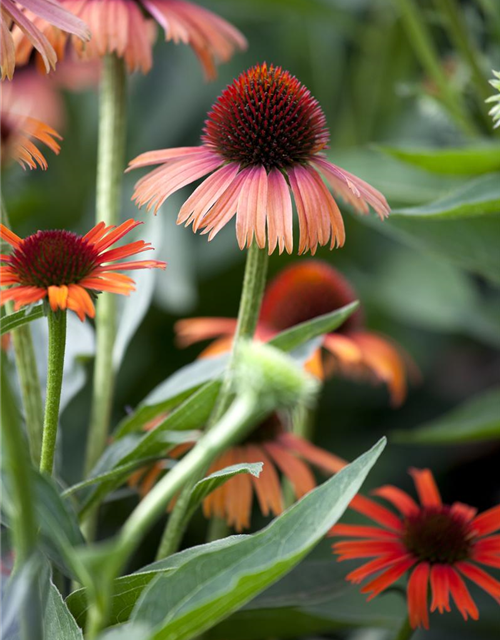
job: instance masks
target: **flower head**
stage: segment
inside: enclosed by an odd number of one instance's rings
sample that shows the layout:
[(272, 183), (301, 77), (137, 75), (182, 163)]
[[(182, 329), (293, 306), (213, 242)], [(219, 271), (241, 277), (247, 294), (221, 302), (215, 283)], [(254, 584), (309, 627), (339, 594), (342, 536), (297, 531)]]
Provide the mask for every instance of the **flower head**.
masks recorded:
[(14, 299), (16, 309), (48, 298), (52, 311), (72, 309), (83, 322), (85, 316), (94, 317), (95, 313), (93, 300), (96, 292), (105, 291), (129, 296), (135, 290), (133, 279), (116, 271), (152, 268), (166, 268), (166, 263), (153, 260), (136, 261), (121, 263), (116, 261), (153, 249), (149, 243), (139, 240), (115, 249), (109, 248), (140, 223), (131, 219), (115, 228), (101, 222), (84, 236), (63, 230), (39, 231), (23, 240), (3, 225), (0, 225), (0, 238), (12, 246), (14, 251), (9, 255), (1, 255), (0, 260), (5, 266), (0, 266), (0, 286), (12, 285), (9, 289), (0, 291), (0, 305)]
[(254, 236), (259, 247), (264, 249), (267, 241), (270, 254), (279, 244), (279, 251), (293, 252), (291, 188), (296, 203), (300, 230), (299, 253), (309, 250), (314, 253), (319, 245), (342, 246), (345, 238), (343, 221), (337, 204), (323, 181), (321, 171), (334, 191), (361, 213), (367, 213), (370, 205), (382, 219), (389, 214), (389, 208), (384, 197), (366, 182), (330, 163), (322, 154), (328, 144), (329, 136), (324, 115), (319, 104), (307, 89), (287, 71), (273, 65), (261, 64), (243, 73), (219, 97), (208, 116), (200, 146), (146, 152), (131, 162), (130, 168), (161, 165), (137, 183), (134, 198), (139, 206), (147, 205), (157, 211), (167, 198), (179, 189), (211, 173), (179, 210), (178, 223), (192, 224), (194, 232), (200, 229), (212, 239), (236, 214), (236, 233), (240, 249), (251, 244)]
[[(77, 55), (83, 59), (94, 59), (113, 52), (124, 59), (130, 72), (140, 69), (145, 74), (152, 67), (152, 48), (156, 34), (155, 22), (164, 30), (166, 40), (190, 45), (199, 59), (208, 80), (216, 77), (216, 63), (228, 61), (236, 49), (245, 50), (247, 41), (238, 30), (220, 17), (204, 8), (185, 0), (59, 0), (64, 6), (90, 25), (92, 36), (91, 41), (85, 45), (73, 38), (72, 43)], [(37, 24), (51, 43), (62, 53), (66, 47), (68, 36), (41, 20)], [(17, 52), (18, 60), (24, 62), (29, 58), (32, 46), (22, 34), (18, 33)]]
[[(323, 350), (316, 351), (306, 367), (320, 378), (337, 373), (357, 379), (367, 379), (376, 383), (382, 382), (388, 386), (393, 406), (399, 406), (406, 398), (408, 373), (416, 372), (416, 368), (411, 359), (400, 346), (394, 343), (386, 336), (367, 330), (365, 326), (362, 311), (358, 309), (335, 331), (323, 337)], [(264, 295), (256, 336), (259, 340), (267, 340), (284, 330), (324, 314), (332, 312), (356, 300), (356, 293), (344, 276), (328, 264), (317, 260), (310, 260), (287, 267), (269, 284)], [(179, 321), (176, 326), (179, 342), (184, 347), (198, 341), (213, 338), (219, 338), (203, 352), (206, 357), (230, 349), (236, 325), (236, 320), (227, 318), (195, 318)]]
[[(295, 497), (299, 499), (317, 485), (308, 463), (314, 465), (327, 474), (338, 472), (346, 463), (334, 455), (289, 432), (283, 417), (278, 414), (274, 414), (261, 424), (239, 445), (231, 448), (214, 461), (206, 475), (235, 464), (258, 462), (265, 462), (259, 478), (244, 474), (238, 475), (229, 480), (221, 487), (212, 492), (203, 502), (203, 513), (208, 518), (216, 516), (224, 520), (238, 532), (250, 527), (254, 493), (257, 499), (261, 513), (265, 516), (270, 514), (279, 515), (283, 510), (284, 506), (279, 472), (289, 480)], [(129, 482), (132, 486), (138, 486), (141, 495), (145, 495), (152, 487), (164, 470), (162, 463), (158, 463), (148, 469), (138, 471), (130, 477)], [(186, 445), (181, 445), (169, 455), (180, 455), (186, 451)], [(161, 416), (145, 427), (150, 429), (156, 427), (165, 417)]]
[(15, 45), (11, 28), (12, 24), (16, 25), (18, 33), (22, 33), (30, 46), (38, 51), (42, 59), (47, 72), (56, 67), (57, 53), (49, 40), (35, 23), (41, 20), (49, 27), (55, 27), (63, 33), (69, 33), (81, 40), (89, 40), (90, 34), (86, 24), (61, 5), (57, 0), (3, 0), (0, 15), (0, 30), (2, 42), (0, 49), (0, 62), (2, 79), (13, 77), (16, 61)]
[(62, 137), (50, 126), (32, 116), (33, 108), (30, 99), (19, 95), (14, 84), (7, 85), (3, 84), (2, 89), (2, 95), (0, 101), (0, 125), (2, 165), (7, 164), (12, 160), (16, 161), (24, 168), (34, 169), (38, 166), (43, 169), (47, 168), (47, 162), (44, 156), (37, 147), (34, 141), (42, 142), (57, 155), (60, 150), (60, 144), (56, 141)]
[(388, 485), (377, 489), (374, 494), (386, 500), (397, 509), (399, 515), (371, 500), (358, 495), (351, 504), (351, 508), (374, 520), (380, 526), (336, 525), (331, 531), (332, 536), (360, 538), (356, 540), (334, 543), (333, 548), (340, 561), (362, 558), (372, 558), (369, 562), (350, 573), (346, 579), (357, 584), (376, 574), (361, 590), (373, 598), (388, 588), (401, 577), (408, 573), (407, 594), (410, 624), (414, 628), (421, 626), (429, 628), (428, 594), (430, 586), (431, 601), (430, 611), (450, 611), (450, 595), (465, 620), (479, 618), (479, 613), (463, 579), (464, 576), (478, 585), (500, 603), (500, 583), (478, 565), (500, 568), (500, 538), (491, 534), (500, 529), (500, 505), (476, 516), (476, 509), (460, 503), (444, 505), (432, 474), (428, 469), (410, 469), (419, 497), (420, 505), (399, 488)]

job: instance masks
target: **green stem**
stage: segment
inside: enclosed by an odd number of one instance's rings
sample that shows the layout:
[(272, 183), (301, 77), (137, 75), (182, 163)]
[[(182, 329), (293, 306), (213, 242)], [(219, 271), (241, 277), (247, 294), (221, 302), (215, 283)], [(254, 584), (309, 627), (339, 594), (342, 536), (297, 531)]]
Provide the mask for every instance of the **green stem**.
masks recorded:
[[(118, 225), (126, 132), (126, 74), (124, 60), (113, 54), (106, 54), (103, 59), (100, 89), (99, 134), (97, 174), (96, 224), (102, 221), (109, 225)], [(115, 378), (113, 363), (113, 352), (116, 330), (116, 302), (114, 294), (104, 293), (99, 296), (96, 318), (96, 355), (94, 369), (92, 405), (84, 471), (87, 477), (105, 448), (109, 429)], [(87, 525), (87, 535), (93, 537), (95, 510)]]
[(52, 475), (56, 445), (61, 393), (62, 388), (66, 333), (67, 311), (50, 311), (48, 315), (49, 338), (48, 353), (48, 364), (46, 398), (41, 456), (40, 471)]
[(434, 44), (427, 24), (415, 4), (413, 0), (395, 0), (399, 8), (405, 29), (416, 55), (425, 71), (435, 83), (439, 91), (439, 98), (460, 129), (468, 136), (477, 134), (477, 128), (471, 120), (468, 112), (463, 104), (462, 97), (450, 84), (443, 69), (437, 50)]
[(94, 639), (107, 620), (111, 581), (116, 577), (152, 525), (164, 512), (171, 499), (194, 477), (199, 477), (215, 458), (245, 435), (263, 417), (261, 405), (253, 394), (247, 394), (234, 400), (232, 404), (221, 420), (209, 431), (207, 431), (197, 444), (150, 492), (139, 504), (129, 517), (122, 528), (114, 546), (105, 575), (104, 597), (92, 603), (89, 613), (87, 633), (89, 639)]
[[(238, 321), (232, 349), (225, 377), (208, 428), (222, 417), (231, 400), (231, 384), (235, 360), (237, 356), (238, 348), (242, 341), (253, 337), (257, 325), (267, 274), (268, 256), (266, 251), (260, 249), (254, 242), (248, 250), (238, 316)], [(200, 474), (192, 477), (182, 490), (170, 515), (157, 552), (157, 560), (161, 559), (177, 551), (188, 523), (186, 515), (193, 486), (203, 475), (206, 470), (202, 470)]]
[[(12, 339), (24, 410), (31, 457), (35, 465), (39, 466), (42, 439), (43, 423), (43, 404), (40, 381), (39, 379), (31, 330), (30, 326), (22, 326), (11, 332)], [(2, 199), (1, 206), (1, 213), (2, 223), (10, 229), (10, 223), (6, 209)], [(8, 307), (9, 312), (13, 312), (13, 304), (9, 302)]]
[(395, 636), (393, 640), (408, 640), (413, 636), (414, 630), (410, 625), (409, 619), (410, 618), (406, 617), (402, 625)]
[(481, 112), (487, 122), (489, 123), (486, 106), (484, 102), (490, 94), (490, 87), (486, 77), (484, 75), (478, 60), (479, 53), (471, 41), (468, 34), (462, 11), (457, 6), (456, 0), (435, 0), (436, 5), (445, 18), (450, 38), (457, 50), (459, 50), (470, 69), (473, 81), (478, 94), (478, 102), (480, 106)]

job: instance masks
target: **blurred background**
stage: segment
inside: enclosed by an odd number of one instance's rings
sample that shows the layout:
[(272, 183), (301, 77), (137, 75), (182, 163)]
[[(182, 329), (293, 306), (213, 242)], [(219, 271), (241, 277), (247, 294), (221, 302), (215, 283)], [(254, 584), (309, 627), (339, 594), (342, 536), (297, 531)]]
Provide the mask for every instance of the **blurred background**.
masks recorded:
[[(380, 147), (412, 149), (496, 145), (484, 102), (492, 69), (500, 69), (500, 3), (496, 0), (456, 2), (483, 74), (483, 84), (452, 38), (439, 0), (418, 0), (418, 14), (432, 40), (452, 94), (458, 96), (468, 124), (451, 113), (409, 33), (407, 0), (198, 0), (236, 25), (249, 39), (249, 50), (220, 67), (217, 81), (205, 84), (197, 59), (189, 48), (157, 40), (153, 69), (147, 76), (133, 75), (129, 83), (127, 161), (150, 149), (198, 144), (206, 115), (219, 93), (242, 71), (260, 61), (283, 66), (305, 83), (324, 108), (331, 134), (329, 159), (365, 179), (382, 191), (395, 211), (426, 204), (455, 191), (480, 173), (474, 166), (456, 171), (429, 170), (401, 160)], [(354, 284), (366, 313), (368, 327), (388, 334), (406, 348), (421, 369), (422, 381), (411, 388), (404, 406), (391, 410), (386, 389), (337, 378), (326, 381), (318, 406), (314, 442), (350, 460), (387, 434), (390, 443), (364, 488), (392, 482), (413, 493), (407, 470), (411, 465), (433, 469), (446, 502), (458, 500), (485, 510), (500, 500), (500, 442), (492, 439), (462, 444), (430, 444), (415, 437), (418, 427), (438, 420), (463, 403), (498, 384), (500, 376), (500, 298), (498, 290), (500, 221), (496, 217), (496, 235), (471, 244), (468, 221), (458, 221), (452, 231), (441, 222), (425, 222), (418, 228), (361, 217), (341, 206), (347, 226), (347, 242), (342, 250), (319, 250), (317, 257), (337, 267)], [(113, 425), (171, 373), (194, 360), (205, 344), (181, 350), (175, 344), (173, 326), (178, 319), (193, 316), (237, 316), (244, 261), (231, 224), (211, 242), (175, 225), (177, 211), (191, 187), (170, 198), (157, 217), (137, 209), (130, 200), (138, 171), (124, 180), (122, 218), (134, 217), (146, 222), (140, 233), (157, 248), (155, 258), (168, 261), (166, 274), (138, 273), (138, 292), (123, 306), (116, 360), (119, 371)], [(60, 157), (48, 157), (49, 171), (26, 174), (16, 165), (4, 173), (3, 191), (16, 232), (23, 236), (42, 228), (62, 227), (83, 233), (93, 225), (97, 132), (96, 75), (92, 69), (75, 92), (67, 88), (72, 82), (53, 79), (52, 125), (64, 135)], [(94, 329), (75, 320), (71, 327), (61, 433), (64, 461), (59, 475), (68, 485), (82, 478), (84, 435), (88, 424)], [(363, 597), (351, 590), (334, 604), (310, 606), (305, 619), (290, 616), (290, 630), (272, 628), (272, 596), (259, 632), (251, 626), (241, 630), (244, 612), (210, 632), (211, 637), (228, 637), (233, 623), (247, 638), (322, 634), (346, 636), (345, 627), (337, 631), (333, 612), (340, 610), (348, 627), (363, 624), (363, 615), (369, 616), (373, 627), (390, 626), (399, 613), (402, 600), (388, 594), (365, 606)], [(457, 615), (434, 616), (428, 638), (494, 638), (498, 632), (498, 607), (474, 591), (482, 611), (480, 623), (462, 625)], [(326, 583), (332, 594), (339, 575), (327, 541), (320, 546), (301, 574), (305, 591)], [(123, 490), (113, 495), (103, 508), (102, 536), (110, 533), (138, 499), (131, 490)], [(190, 545), (204, 540), (206, 524), (201, 515), (194, 519), (185, 542)], [(308, 258), (273, 254), (270, 263), (271, 278), (285, 266)], [(42, 326), (35, 328), (43, 376), (45, 339)], [(494, 400), (483, 420), (500, 421), (500, 404)], [(136, 562), (142, 564), (153, 560), (146, 544)], [(486, 255), (497, 276), (488, 279), (482, 260)], [(365, 630), (359, 640), (383, 637)], [(19, 69), (15, 82), (31, 71)], [(265, 522), (254, 517), (256, 529)], [(161, 525), (150, 536), (159, 537)]]

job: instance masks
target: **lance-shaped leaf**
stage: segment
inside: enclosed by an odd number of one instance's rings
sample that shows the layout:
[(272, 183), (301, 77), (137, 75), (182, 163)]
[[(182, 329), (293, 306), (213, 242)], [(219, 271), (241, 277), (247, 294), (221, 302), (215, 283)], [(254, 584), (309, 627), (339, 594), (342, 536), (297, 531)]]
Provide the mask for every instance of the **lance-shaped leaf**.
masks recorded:
[(44, 614), (44, 637), (51, 640), (83, 640), (83, 634), (69, 610), (59, 591), (51, 581), (47, 597)]
[(448, 175), (480, 175), (500, 170), (500, 144), (484, 144), (455, 148), (428, 148), (410, 149), (382, 146), (376, 146), (379, 150), (395, 158), (434, 173)]
[(441, 444), (462, 443), (478, 441), (496, 440), (500, 439), (500, 388), (496, 387), (474, 397), (450, 412), (411, 431), (396, 431), (395, 438), (401, 442), (412, 442), (426, 444)]
[(151, 640), (187, 640), (204, 632), (242, 606), (293, 568), (316, 544), (339, 518), (359, 489), (366, 476), (385, 446), (384, 439), (373, 448), (326, 482), (312, 491), (262, 531), (225, 549), (206, 553), (186, 563), (173, 572), (155, 578), (144, 591), (131, 616), (132, 621), (147, 624), (151, 627)]
[(44, 309), (43, 305), (39, 305), (29, 310), (23, 309), (17, 312), (2, 317), (0, 323), (0, 335), (2, 335), (40, 318), (44, 317)]

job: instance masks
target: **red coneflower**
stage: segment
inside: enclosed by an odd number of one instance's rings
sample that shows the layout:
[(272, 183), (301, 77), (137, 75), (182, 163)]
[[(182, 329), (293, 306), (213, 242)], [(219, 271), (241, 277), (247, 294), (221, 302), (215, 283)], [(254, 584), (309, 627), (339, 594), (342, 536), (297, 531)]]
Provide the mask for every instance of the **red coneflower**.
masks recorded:
[(44, 142), (54, 153), (59, 154), (60, 146), (56, 140), (62, 137), (51, 127), (37, 119), (32, 117), (33, 107), (29, 98), (17, 96), (13, 85), (3, 85), (2, 87), (2, 94), (0, 100), (0, 118), (1, 152), (2, 165), (6, 165), (12, 160), (16, 161), (24, 168), (29, 167), (34, 170), (37, 166), (43, 169), (47, 168), (47, 162), (44, 156), (37, 147), (34, 141)]
[(19, 32), (23, 34), (31, 48), (35, 48), (40, 54), (47, 72), (56, 67), (57, 55), (52, 45), (35, 23), (39, 20), (43, 20), (45, 24), (57, 27), (63, 33), (70, 33), (82, 40), (88, 40), (90, 35), (87, 25), (65, 8), (55, 0), (3, 0), (0, 13), (0, 32), (2, 43), (0, 50), (0, 62), (2, 79), (13, 77), (16, 62), (15, 45), (11, 28), (12, 24), (17, 25)]
[[(152, 47), (155, 37), (155, 21), (164, 29), (166, 40), (190, 45), (199, 59), (208, 80), (216, 77), (216, 63), (228, 61), (237, 49), (244, 50), (247, 44), (243, 35), (233, 26), (212, 12), (186, 0), (60, 0), (64, 6), (89, 24), (92, 34), (92, 40), (84, 46), (77, 40), (73, 39), (73, 45), (79, 57), (86, 59), (101, 57), (107, 53), (114, 53), (125, 59), (129, 72), (140, 69), (146, 74), (152, 66)], [(39, 20), (39, 26), (53, 45), (62, 54), (67, 42), (67, 36)], [(26, 61), (31, 53), (31, 44), (18, 33), (17, 54), (18, 61)]]
[(52, 311), (72, 309), (83, 322), (86, 316), (95, 317), (93, 300), (95, 293), (105, 291), (124, 295), (128, 295), (135, 290), (133, 279), (115, 271), (154, 268), (165, 269), (166, 263), (154, 260), (135, 261), (122, 263), (116, 261), (153, 249), (151, 245), (140, 240), (113, 249), (109, 248), (141, 223), (129, 219), (117, 227), (107, 226), (102, 221), (84, 236), (63, 230), (41, 231), (22, 239), (4, 226), (0, 224), (0, 238), (12, 246), (14, 251), (9, 255), (0, 255), (0, 261), (7, 266), (0, 266), (0, 285), (12, 287), (0, 291), (0, 306), (13, 299), (16, 309), (47, 298)]
[(181, 208), (177, 223), (193, 224), (193, 230), (202, 229), (212, 239), (236, 214), (236, 234), (240, 248), (250, 245), (254, 236), (259, 247), (263, 249), (268, 241), (270, 254), (279, 244), (279, 252), (293, 250), (291, 187), (296, 204), (300, 230), (299, 252), (316, 251), (318, 245), (341, 246), (345, 238), (342, 216), (319, 172), (323, 174), (334, 191), (361, 213), (367, 213), (370, 204), (382, 219), (390, 213), (387, 202), (379, 192), (362, 180), (329, 162), (321, 152), (326, 149), (329, 138), (325, 117), (319, 104), (302, 84), (287, 71), (273, 65), (261, 64), (243, 73), (219, 97), (207, 119), (201, 146), (162, 150), (144, 153), (130, 163), (130, 169), (154, 165), (162, 165), (137, 182), (134, 198), (140, 207), (146, 204), (156, 212), (168, 197), (181, 188), (208, 174), (213, 173), (194, 192)]
[[(210, 494), (203, 502), (203, 513), (208, 518), (216, 516), (224, 520), (238, 532), (250, 527), (254, 492), (262, 514), (266, 516), (270, 514), (279, 515), (284, 509), (281, 484), (278, 471), (289, 480), (295, 496), (298, 500), (316, 486), (315, 478), (307, 463), (311, 463), (327, 474), (338, 472), (346, 464), (343, 460), (288, 431), (282, 418), (275, 414), (259, 426), (238, 446), (233, 447), (220, 456), (211, 466), (206, 475), (235, 464), (263, 462), (264, 466), (259, 478), (244, 474), (235, 476)], [(138, 487), (142, 497), (149, 491), (164, 471), (163, 463), (157, 463), (145, 473), (143, 469), (130, 476), (129, 485)], [(164, 420), (164, 416), (147, 424), (145, 429), (152, 429)], [(191, 446), (181, 445), (172, 454), (176, 457), (186, 451)]]
[[(365, 329), (362, 311), (357, 309), (335, 332), (325, 335), (323, 339), (323, 353), (318, 349), (307, 366), (310, 372), (320, 377), (338, 373), (351, 377), (385, 383), (390, 391), (392, 404), (397, 407), (405, 400), (407, 389), (407, 371), (414, 372), (416, 368), (411, 359), (402, 348), (383, 335)], [(286, 267), (269, 285), (264, 295), (256, 336), (259, 340), (267, 340), (280, 332), (298, 324), (338, 309), (356, 300), (356, 293), (344, 276), (328, 264), (317, 260), (310, 260)], [(180, 321), (175, 325), (180, 346), (187, 346), (201, 340), (219, 338), (202, 353), (207, 357), (230, 349), (237, 321), (229, 318), (194, 318)]]
[(421, 626), (429, 628), (428, 593), (432, 596), (430, 611), (450, 611), (450, 595), (465, 620), (469, 617), (478, 619), (479, 613), (463, 579), (470, 579), (500, 603), (500, 583), (477, 564), (500, 569), (500, 536), (489, 535), (500, 529), (500, 504), (477, 516), (475, 508), (459, 503), (448, 505), (443, 504), (431, 470), (410, 469), (420, 501), (420, 506), (405, 492), (396, 487), (388, 485), (375, 490), (374, 494), (390, 502), (398, 511), (399, 515), (363, 496), (357, 496), (351, 504), (351, 508), (374, 520), (381, 527), (338, 524), (332, 530), (330, 535), (358, 538), (362, 540), (339, 542), (333, 545), (334, 552), (340, 556), (338, 561), (362, 558), (372, 558), (369, 562), (350, 573), (346, 579), (357, 584), (373, 574), (379, 574), (360, 590), (373, 598), (385, 590), (405, 574), (409, 573), (407, 589), (409, 618), (412, 629)]

